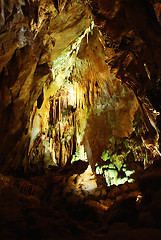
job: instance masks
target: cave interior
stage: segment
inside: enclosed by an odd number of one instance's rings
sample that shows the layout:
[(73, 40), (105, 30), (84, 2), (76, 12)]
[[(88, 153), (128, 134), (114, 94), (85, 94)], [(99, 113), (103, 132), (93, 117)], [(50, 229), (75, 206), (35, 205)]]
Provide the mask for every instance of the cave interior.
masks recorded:
[(0, 239), (5, 240), (52, 240), (91, 240), (142, 240), (161, 239), (161, 120), (161, 0), (1, 0), (0, 7), (0, 144)]

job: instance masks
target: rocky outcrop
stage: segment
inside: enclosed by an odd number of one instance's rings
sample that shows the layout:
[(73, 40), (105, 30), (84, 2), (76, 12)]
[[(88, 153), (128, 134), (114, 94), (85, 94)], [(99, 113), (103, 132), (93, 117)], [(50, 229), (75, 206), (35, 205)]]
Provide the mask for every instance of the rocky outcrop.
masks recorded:
[(28, 153), (29, 141), (29, 136), (27, 136), (30, 115), (34, 104), (41, 94), (43, 88), (45, 83), (49, 83), (51, 78), (51, 69), (54, 60), (56, 60), (60, 55), (86, 28), (88, 24), (84, 7), (74, 1), (66, 6), (68, 8), (64, 9), (66, 1), (60, 3), (60, 6), (56, 7), (52, 1), (32, 1), (34, 2), (14, 1), (11, 0), (7, 2), (2, 1), (1, 14), (1, 55), (0, 59), (1, 63), (1, 117), (0, 121), (1, 129), (0, 138), (2, 143), (0, 148), (1, 156), (1, 166), (7, 171), (22, 165), (22, 162)]
[[(139, 103), (142, 110), (142, 114), (147, 133), (153, 137), (151, 138), (157, 138), (157, 132), (156, 127), (151, 125), (151, 119), (157, 117), (152, 113), (146, 111), (151, 107), (146, 105), (146, 98), (148, 97), (155, 108), (160, 112), (160, 104), (157, 99), (157, 96), (160, 90), (160, 59), (159, 55), (161, 39), (160, 25), (158, 20), (159, 12), (159, 3), (156, 4), (149, 1), (115, 1), (107, 2), (109, 1), (94, 1), (91, 5), (92, 12), (94, 16), (95, 22), (100, 30), (103, 34), (104, 46), (106, 53), (106, 60), (111, 67), (111, 70), (121, 79), (122, 83), (127, 84), (130, 89), (132, 89)], [(152, 145), (157, 145), (150, 141)]]
[[(47, 0), (33, 1), (10, 1), (6, 2), (2, 1), (1, 6), (0, 30), (1, 46), (0, 63), (1, 61), (0, 123), (1, 127), (0, 132), (1, 172), (21, 172), (30, 170), (31, 174), (43, 174), (50, 164), (62, 166), (72, 162), (72, 158), (82, 143), (94, 173), (96, 163), (102, 164), (101, 155), (104, 149), (108, 149), (107, 142), (113, 137), (117, 139), (131, 138), (135, 141), (142, 141), (147, 150), (146, 162), (152, 162), (155, 156), (160, 155), (158, 142), (160, 137), (156, 122), (160, 109), (160, 104), (157, 97), (160, 90), (160, 19), (159, 3), (151, 1), (144, 2), (136, 1), (79, 1), (51, 1)], [(141, 121), (134, 126), (134, 118), (140, 107)], [(134, 11), (138, 12), (138, 18), (135, 17)], [(137, 128), (142, 129), (136, 133)]]
[(140, 190), (137, 183), (128, 183), (118, 186), (112, 186), (109, 188), (102, 186), (102, 188), (89, 188), (94, 186), (94, 177), (88, 169), (88, 163), (84, 164), (82, 161), (75, 162), (73, 166), (66, 166), (62, 168), (53, 167), (48, 174), (43, 176), (29, 177), (25, 179), (9, 176), (0, 175), (0, 221), (1, 239), (15, 239), (19, 238), (26, 239), (35, 239), (36, 236), (42, 239), (50, 239), (54, 236), (55, 239), (62, 239), (66, 238), (71, 240), (76, 238), (81, 239), (131, 239), (135, 240), (144, 238), (149, 239), (159, 239), (161, 235), (160, 224), (160, 185), (157, 183), (160, 178), (159, 172), (160, 164), (155, 165), (142, 176), (139, 182)]
[(1, 0), (0, 7), (0, 170), (0, 239), (76, 239), (80, 240), (101, 239), (121, 240), (126, 239), (161, 239), (160, 220), (161, 205), (159, 145), (160, 115), (161, 107), (160, 94), (161, 90), (160, 77), (161, 67), (160, 63), (161, 35), (160, 21), (161, 17), (161, 5), (159, 1), (153, 0), (94, 0), (90, 1), (82, 0), (78, 1), (74, 0)]

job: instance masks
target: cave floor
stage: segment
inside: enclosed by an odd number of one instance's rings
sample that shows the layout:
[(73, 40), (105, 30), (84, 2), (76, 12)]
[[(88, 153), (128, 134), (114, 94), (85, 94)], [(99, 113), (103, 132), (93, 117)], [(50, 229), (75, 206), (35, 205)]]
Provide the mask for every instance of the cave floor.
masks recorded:
[(78, 239), (82, 240), (105, 239), (117, 240), (130, 239), (161, 239), (161, 188), (160, 184), (161, 178), (161, 165), (160, 162), (148, 168), (137, 183), (127, 183), (117, 186), (106, 187), (102, 185), (98, 187), (94, 194), (82, 190), (81, 188), (74, 191), (73, 186), (78, 188), (76, 179), (80, 173), (75, 163), (74, 171), (72, 167), (66, 167), (62, 169), (53, 168), (47, 173), (41, 176), (35, 176), (23, 178), (0, 175), (0, 239), (24, 240), (35, 239), (46, 240), (50, 239), (59, 240), (64, 239), (68, 240)]

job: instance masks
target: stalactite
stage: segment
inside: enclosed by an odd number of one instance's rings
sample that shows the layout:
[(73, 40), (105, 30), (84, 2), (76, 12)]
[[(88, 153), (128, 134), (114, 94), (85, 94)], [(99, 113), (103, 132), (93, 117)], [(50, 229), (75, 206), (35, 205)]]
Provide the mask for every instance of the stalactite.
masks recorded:
[(92, 84), (90, 80), (89, 85), (89, 98), (90, 106), (94, 105), (93, 104), (93, 102), (92, 99), (93, 101), (92, 96)]
[(72, 135), (70, 142), (70, 155), (73, 155), (73, 137)]
[(68, 98), (67, 96), (66, 108), (68, 108)]
[(95, 83), (94, 85), (94, 80), (92, 83), (92, 105), (94, 105), (95, 101), (94, 89)]
[(74, 133), (73, 138), (73, 144), (72, 155), (74, 155), (76, 151), (76, 135)]
[(59, 124), (60, 121), (60, 99), (58, 97), (58, 113), (57, 120)]
[(54, 137), (55, 141), (54, 139), (55, 143), (56, 143), (58, 139), (58, 130), (56, 126), (55, 128), (55, 139)]
[(49, 141), (51, 142), (49, 142), (50, 146), (50, 152), (52, 152), (52, 146), (53, 148), (52, 143), (52, 139), (51, 137)]
[[(87, 81), (85, 86), (83, 86), (79, 83), (71, 84), (69, 89), (62, 88), (56, 92), (56, 94), (49, 99), (48, 117), (47, 119), (48, 125), (45, 138), (44, 144), (46, 153), (51, 155), (51, 162), (58, 166), (63, 166), (67, 164), (67, 161), (70, 165), (73, 156), (78, 149), (78, 144), (77, 139), (81, 132), (81, 124), (80, 118), (82, 114), (81, 113), (82, 109), (86, 109), (86, 106), (89, 106), (93, 104), (93, 97), (94, 91), (93, 86), (93, 82)], [(84, 92), (86, 92), (86, 85), (88, 88), (88, 92), (85, 96)], [(42, 127), (42, 131), (44, 131), (43, 126)]]
[(50, 104), (49, 117), (49, 124), (51, 124), (52, 126), (53, 122), (53, 99), (50, 100)]
[(82, 108), (82, 87), (80, 87), (80, 103), (79, 108)]
[(52, 155), (52, 159), (54, 164), (57, 164), (55, 154), (55, 143), (53, 144)]
[(78, 105), (77, 106), (78, 96), (77, 83), (76, 84), (76, 109)]
[(94, 95), (95, 101), (99, 100), (97, 98), (97, 92), (98, 86), (98, 82), (96, 81), (94, 85)]
[(56, 122), (56, 109), (55, 96), (53, 99), (53, 123), (55, 126)]
[(85, 94), (83, 92), (82, 99), (82, 109), (84, 109), (85, 103)]
[(55, 141), (55, 128), (53, 131), (52, 145), (52, 159), (55, 164), (56, 164), (55, 151), (55, 144), (56, 146)]
[(90, 84), (88, 79), (87, 92), (86, 91), (87, 100), (86, 98), (87, 106), (90, 106), (90, 101), (89, 96), (90, 92), (89, 94), (90, 90)]
[(56, 123), (59, 119), (59, 103), (57, 98), (56, 103)]
[(58, 166), (61, 167), (62, 165), (61, 158), (62, 160), (62, 145), (60, 140), (59, 142), (59, 147), (60, 145), (59, 150), (59, 155)]
[(61, 141), (61, 166), (64, 166), (65, 165), (64, 160), (64, 142)]
[(71, 152), (71, 138), (69, 142), (68, 140), (68, 145), (67, 150), (68, 148), (67, 153), (67, 161), (70, 165), (71, 161), (71, 155), (72, 157)]
[(98, 88), (96, 93), (97, 95), (97, 100), (99, 104), (100, 101), (100, 94)]

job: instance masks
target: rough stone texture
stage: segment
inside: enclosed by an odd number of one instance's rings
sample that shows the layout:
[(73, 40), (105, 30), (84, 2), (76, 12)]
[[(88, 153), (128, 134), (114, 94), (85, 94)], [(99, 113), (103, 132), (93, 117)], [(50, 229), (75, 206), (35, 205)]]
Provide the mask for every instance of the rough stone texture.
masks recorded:
[(45, 176), (30, 177), (27, 179), (19, 178), (15, 178), (11, 176), (5, 176), (1, 174), (0, 179), (0, 219), (1, 239), (34, 239), (38, 237), (41, 239), (52, 239), (54, 234), (54, 239), (99, 239), (121, 239), (131, 239), (135, 240), (140, 239), (160, 239), (161, 234), (160, 225), (160, 187), (154, 189), (152, 186), (145, 189), (143, 179), (147, 179), (155, 181), (155, 177), (152, 177), (151, 170), (154, 176), (158, 169), (155, 165), (142, 176), (139, 182), (142, 192), (138, 189), (137, 183), (126, 183), (125, 185), (106, 187), (102, 186), (102, 190), (106, 190), (106, 194), (99, 188), (89, 194), (87, 189), (82, 186), (88, 181), (83, 182), (78, 179), (85, 174), (88, 163), (86, 167), (79, 161), (74, 163), (74, 166), (66, 166), (62, 168), (54, 167)]
[[(137, 183), (107, 187), (103, 176), (95, 176), (95, 163), (103, 163), (100, 158), (102, 151), (106, 149), (107, 141), (113, 136), (117, 138), (127, 138), (139, 144), (143, 143), (148, 153), (147, 163), (153, 162), (155, 156), (159, 154), (158, 143), (161, 126), (157, 111), (161, 111), (160, 91), (161, 53), (160, 3), (156, 1), (124, 0), (63, 1), (39, 0), (10, 0), (6, 1), (2, 0), (0, 7), (0, 141), (0, 176), (0, 225), (1, 239), (54, 239), (94, 239), (147, 239), (161, 239), (160, 220), (161, 207), (160, 172), (160, 162), (157, 162), (146, 170), (139, 180), (139, 189)], [(86, 162), (77, 161), (71, 166), (71, 159), (82, 139), (90, 165)], [(134, 129), (133, 121), (138, 108), (142, 119)], [(51, 162), (51, 156), (56, 159), (56, 166), (50, 166), (51, 170), (44, 174)], [(70, 84), (72, 87), (69, 92), (75, 92), (67, 98), (67, 90)], [(130, 153), (127, 158), (135, 160)], [(69, 100), (64, 104), (64, 98)], [(120, 154), (119, 147), (116, 153)]]
[[(88, 25), (86, 14), (84, 14), (84, 9), (81, 5), (74, 2), (68, 5), (66, 9), (59, 14), (52, 1), (34, 1), (29, 3), (23, 1), (15, 2), (11, 0), (6, 3), (2, 1), (1, 17), (1, 55), (0, 59), (1, 63), (1, 110), (1, 117), (0, 122), (1, 128), (0, 137), (1, 145), (0, 149), (1, 155), (1, 163), (7, 171), (22, 165), (22, 160), (26, 157), (29, 140), (24, 134), (27, 131), (29, 118), (33, 105), (38, 98), (47, 79), (49, 81), (51, 73), (52, 62), (61, 54), (63, 50), (67, 48), (71, 42), (75, 40)], [(18, 159), (13, 163), (15, 158)]]
[[(154, 130), (149, 121), (153, 118), (149, 111), (147, 112), (146, 108), (150, 108), (145, 103), (145, 96), (148, 96), (154, 107), (160, 112), (160, 108), (158, 102), (158, 95), (160, 87), (160, 69), (160, 59), (159, 55), (161, 38), (160, 25), (156, 17), (152, 4), (148, 1), (121, 1), (103, 2), (98, 0), (91, 6), (95, 20), (100, 29), (103, 33), (103, 38), (105, 42), (105, 46), (107, 57), (107, 61), (111, 67), (112, 71), (120, 78), (122, 82), (127, 84), (134, 92), (142, 109), (142, 113), (147, 132), (151, 132), (154, 140), (156, 135), (156, 130)], [(149, 143), (153, 141), (153, 140), (149, 138)], [(146, 139), (146, 136), (142, 137)]]
[[(1, 167), (2, 171), (9, 172), (28, 167), (28, 159), (30, 140), (31, 118), (40, 114), (44, 120), (44, 130), (48, 123), (48, 117), (43, 117), (48, 114), (48, 102), (53, 90), (52, 85), (56, 91), (65, 84), (59, 82), (59, 86), (53, 84), (53, 76), (63, 70), (54, 65), (53, 75), (50, 71), (54, 64), (70, 50), (72, 44), (77, 44), (77, 39), (90, 27), (91, 32), (86, 33), (82, 39), (74, 62), (71, 66), (70, 73), (64, 72), (64, 79), (80, 83), (83, 88), (84, 98), (84, 105), (89, 111), (87, 123), (85, 146), (87, 153), (90, 162), (99, 161), (100, 155), (105, 148), (106, 136), (108, 141), (110, 135), (128, 137), (132, 130), (132, 123), (137, 106), (139, 103), (145, 129), (142, 134), (142, 138), (146, 146), (154, 155), (158, 154), (157, 148), (158, 134), (156, 126), (156, 114), (153, 107), (160, 112), (160, 104), (157, 97), (160, 90), (160, 26), (157, 19), (160, 15), (159, 5), (154, 2), (126, 1), (93, 1), (89, 3), (85, 1), (58, 1), (43, 0), (30, 2), (26, 1), (15, 1), (9, 0), (8, 2), (2, 1), (0, 22), (1, 26), (0, 32), (1, 44), (0, 62), (1, 70), (1, 88), (0, 97), (1, 101), (0, 114)], [(44, 88), (49, 89), (46, 96), (38, 108), (43, 110), (38, 112), (35, 107), (36, 101), (42, 93)], [(93, 18), (95, 23), (94, 31), (91, 25)], [(93, 132), (93, 125), (96, 125), (96, 132)], [(74, 58), (74, 47), (71, 53)], [(149, 102), (146, 96), (148, 96), (153, 106)], [(64, 148), (60, 143), (58, 148)], [(134, 12), (138, 13), (136, 18)]]

